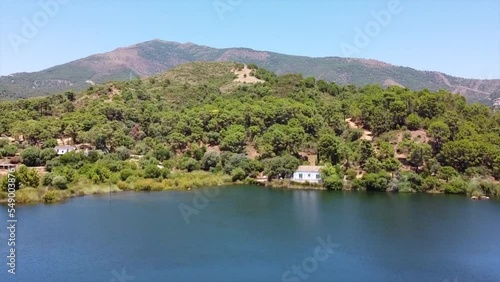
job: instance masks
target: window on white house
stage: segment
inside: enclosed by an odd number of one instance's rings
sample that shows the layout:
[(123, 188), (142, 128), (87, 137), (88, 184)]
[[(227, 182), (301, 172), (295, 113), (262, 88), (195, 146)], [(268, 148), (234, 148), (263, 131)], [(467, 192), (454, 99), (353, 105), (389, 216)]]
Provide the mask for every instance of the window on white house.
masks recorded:
[(310, 176), (312, 175), (308, 174), (308, 178), (312, 177)]
[(303, 177), (303, 175), (301, 174), (299, 174), (299, 179), (302, 179)]
[(320, 179), (320, 175), (318, 174), (316, 174), (316, 179)]

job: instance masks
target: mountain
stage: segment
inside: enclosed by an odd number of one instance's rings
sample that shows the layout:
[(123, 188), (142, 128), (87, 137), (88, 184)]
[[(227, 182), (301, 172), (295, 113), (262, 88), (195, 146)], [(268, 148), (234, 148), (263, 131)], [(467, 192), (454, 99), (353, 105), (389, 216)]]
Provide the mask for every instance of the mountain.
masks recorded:
[(468, 79), (455, 77), (438, 72), (428, 71), (419, 71), (411, 68), (391, 65), (386, 63), (374, 60), (333, 57), (316, 58), (301, 56), (295, 56), (263, 51), (258, 51), (246, 48), (232, 48), (220, 49), (188, 43), (181, 43), (158, 40), (153, 40), (105, 53), (93, 55), (88, 57), (37, 72), (27, 73), (17, 73), (12, 75), (0, 77), (0, 97), (8, 99), (47, 95), (71, 89), (77, 91), (82, 90), (95, 83), (100, 83), (112, 80), (127, 80), (133, 77), (145, 77), (163, 72), (181, 64), (196, 61), (230, 61), (254, 64), (280, 74), (289, 73), (299, 73), (305, 76), (311, 76), (340, 84), (354, 84), (360, 86), (368, 84), (393, 85), (399, 85), (418, 90), (426, 88), (433, 91), (444, 89), (463, 95), (470, 101), (479, 101), (490, 105), (493, 98), (500, 97), (500, 79), (490, 80)]

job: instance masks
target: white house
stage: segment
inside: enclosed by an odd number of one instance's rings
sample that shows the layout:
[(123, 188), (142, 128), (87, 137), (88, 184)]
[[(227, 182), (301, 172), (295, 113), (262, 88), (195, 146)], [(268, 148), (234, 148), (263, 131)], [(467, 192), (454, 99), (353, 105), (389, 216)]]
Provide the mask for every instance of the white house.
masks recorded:
[(59, 146), (55, 147), (55, 149), (58, 155), (63, 155), (69, 152), (75, 151), (77, 149), (73, 146)]
[(292, 181), (297, 182), (299, 182), (320, 183), (322, 181), (321, 178), (321, 171), (322, 167), (320, 166), (299, 166), (299, 167), (296, 172), (294, 172), (292, 179)]
[(491, 108), (494, 112), (500, 111), (500, 98), (498, 98), (492, 102), (494, 103), (493, 104)]

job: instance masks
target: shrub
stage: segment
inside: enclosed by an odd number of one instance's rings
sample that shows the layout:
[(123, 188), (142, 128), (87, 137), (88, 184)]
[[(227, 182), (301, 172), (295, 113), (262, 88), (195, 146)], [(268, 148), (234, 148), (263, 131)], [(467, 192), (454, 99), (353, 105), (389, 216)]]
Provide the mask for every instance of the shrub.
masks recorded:
[(53, 169), (53, 173), (56, 175), (64, 176), (67, 180), (68, 182), (72, 182), (76, 179), (77, 175), (77, 174), (76, 170), (75, 170), (69, 166), (64, 166), (60, 167), (55, 167), (57, 168)]
[[(123, 168), (123, 162), (112, 159), (111, 158), (112, 155), (107, 155), (108, 157), (98, 161), (98, 165), (99, 164), (107, 168), (112, 172), (118, 172), (122, 170)], [(114, 155), (114, 157), (117, 157), (117, 155)]]
[(452, 194), (465, 194), (467, 190), (468, 185), (467, 184), (464, 180), (459, 177), (452, 178), (449, 182), (444, 185), (444, 189), (445, 193)]
[(216, 167), (220, 160), (220, 156), (219, 153), (212, 151), (210, 152), (206, 152), (201, 160), (201, 169), (208, 171)]
[(389, 159), (385, 159), (382, 163), (382, 166), (386, 171), (393, 172), (397, 171), (401, 165), (400, 161), (395, 158), (387, 158)]
[(1, 154), (2, 156), (13, 157), (17, 152), (17, 147), (13, 145), (5, 145), (1, 150)]
[(500, 196), (500, 184), (489, 181), (481, 181), (479, 184), (480, 189), (486, 194), (492, 196)]
[(124, 169), (120, 171), (120, 178), (122, 181), (126, 181), (128, 178), (134, 174), (134, 171), (131, 169)]
[(42, 185), (44, 186), (48, 186), (52, 185), (52, 183), (54, 176), (52, 173), (46, 173), (43, 178), (42, 181)]
[(124, 161), (130, 158), (130, 151), (125, 147), (119, 147), (116, 151), (116, 153), (119, 159), (123, 161)]
[(354, 169), (351, 168), (346, 171), (347, 178), (348, 180), (352, 180), (356, 179), (358, 173), (356, 173), (358, 172)]
[(485, 177), (491, 175), (491, 171), (487, 168), (483, 166), (479, 166), (481, 167), (470, 167), (465, 170), (465, 175), (468, 177)]
[(433, 177), (432, 176), (424, 179), (420, 190), (418, 190), (424, 192), (435, 191), (442, 191), (443, 184), (440, 180), (435, 177)]
[(459, 175), (458, 173), (453, 167), (449, 166), (444, 166), (438, 169), (437, 176), (438, 178), (444, 180), (448, 182), (450, 179)]
[(213, 146), (218, 145), (220, 142), (220, 133), (216, 132), (208, 132), (206, 137), (209, 144)]
[(81, 168), (85, 163), (87, 159), (87, 157), (82, 153), (73, 151), (65, 154), (56, 159), (63, 165), (68, 165), (76, 169)]
[(359, 129), (352, 129), (354, 130), (350, 130), (349, 139), (351, 142), (355, 142), (355, 141), (360, 139), (361, 138), (363, 134), (363, 130)]
[(42, 163), (45, 164), (46, 162), (51, 160), (58, 156), (55, 150), (51, 148), (48, 148), (41, 151), (40, 156)]
[(172, 159), (168, 160), (162, 162), (162, 167), (163, 165), (164, 169), (169, 170), (173, 170), (171, 169), (175, 168), (176, 164), (176, 160)]
[(340, 177), (336, 175), (333, 175), (328, 177), (323, 180), (324, 186), (329, 190), (343, 190), (343, 181)]
[(116, 184), (120, 181), (121, 177), (120, 179), (120, 173), (114, 173), (110, 175), (109, 180), (112, 184)]
[(403, 134), (403, 141), (407, 140), (411, 140), (412, 138), (412, 136), (410, 132), (409, 131), (405, 131)]
[(54, 203), (59, 201), (61, 200), (60, 196), (58, 192), (54, 190), (49, 190), (43, 197), (43, 201), (48, 204)]
[(88, 178), (93, 181), (93, 183), (97, 184), (106, 182), (111, 174), (108, 168), (105, 167), (97, 164), (94, 165), (86, 172)]
[(19, 178), (16, 173), (15, 181), (14, 183), (10, 182), (7, 176), (0, 178), (0, 190), (3, 191), (8, 191), (10, 184), (10, 188), (12, 188), (12, 184), (14, 184), (14, 187), (17, 191), (20, 187), (21, 185)]
[[(226, 160), (222, 159), (224, 168), (224, 172), (227, 174), (231, 174), (233, 170), (239, 167), (246, 171), (248, 171), (250, 162), (250, 159), (246, 156), (242, 154), (232, 154), (234, 155), (230, 155), (229, 159)], [(227, 155), (222, 154), (226, 157)]]
[(405, 123), (408, 129), (413, 130), (418, 130), (420, 127), (421, 129), (422, 120), (418, 115), (414, 114), (411, 114), (406, 118)]
[(39, 190), (38, 190), (34, 188), (25, 188), (18, 190), (16, 193), (16, 202), (22, 204), (36, 202), (40, 201), (40, 195)]
[(261, 183), (255, 179), (253, 178), (246, 178), (244, 181), (245, 184), (250, 185), (260, 185)]
[(28, 147), (28, 148), (22, 151), (21, 155), (22, 161), (26, 166), (30, 166), (32, 167), (42, 165), (41, 152), (39, 148), (35, 147)]
[(367, 173), (377, 173), (381, 171), (382, 169), (382, 163), (377, 159), (373, 157), (369, 157), (364, 165), (364, 168)]
[(62, 176), (54, 176), (52, 180), (52, 185), (60, 189), (67, 189), (67, 185), (68, 181), (67, 181), (66, 177)]
[(400, 193), (401, 192), (414, 192), (418, 191), (423, 188), (422, 187), (423, 178), (420, 175), (413, 172), (406, 172), (402, 174), (402, 175), (398, 185)]
[(353, 180), (351, 184), (351, 189), (354, 190), (366, 190), (366, 186), (365, 188), (364, 183), (362, 179), (357, 179), (357, 178)]
[(58, 144), (57, 140), (52, 138), (52, 139), (45, 140), (43, 143), (42, 148), (43, 149), (50, 149), (55, 152), (54, 147), (58, 146)]
[(161, 162), (168, 160), (172, 157), (172, 153), (171, 150), (162, 145), (160, 145), (154, 150), (153, 155), (155, 158)]
[(145, 191), (159, 191), (163, 190), (164, 185), (163, 187), (162, 183), (160, 183), (152, 179), (141, 179), (135, 183), (135, 188), (136, 190)]
[(189, 172), (190, 172), (201, 169), (200, 168), (200, 163), (196, 160), (192, 158), (189, 158), (185, 163), (185, 169)]
[(500, 156), (496, 156), (496, 157), (493, 162), (493, 169), (492, 174), (495, 179), (500, 180)]
[(17, 176), (21, 184), (25, 187), (31, 187), (35, 188), (39, 186), (40, 182), (40, 177), (38, 173), (35, 169), (28, 169), (25, 165), (21, 165), (18, 170), (17, 172)]
[(371, 191), (386, 191), (389, 186), (389, 182), (390, 178), (385, 172), (380, 172), (382, 173), (370, 173), (363, 176), (362, 180), (362, 184), (366, 190)]
[(240, 181), (244, 180), (247, 176), (246, 172), (241, 168), (237, 167), (239, 168), (234, 169), (231, 174), (233, 182)]
[(148, 165), (145, 169), (145, 177), (148, 178), (159, 178), (161, 175), (162, 177), (162, 172), (160, 168), (156, 165)]
[(125, 191), (130, 190), (130, 184), (126, 182), (120, 181), (117, 183), (117, 187), (121, 190)]

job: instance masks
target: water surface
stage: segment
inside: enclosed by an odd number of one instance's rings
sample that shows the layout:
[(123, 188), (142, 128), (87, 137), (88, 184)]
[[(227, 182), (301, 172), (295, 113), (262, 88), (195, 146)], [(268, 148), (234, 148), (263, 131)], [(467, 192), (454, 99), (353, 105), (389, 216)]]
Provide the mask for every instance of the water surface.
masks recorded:
[[(91, 196), (73, 199), (58, 205), (41, 205), (21, 207), (18, 212), (18, 262), (16, 280), (6, 274), (6, 259), (2, 264), (1, 281), (273, 281), (339, 281), (500, 281), (500, 202), (495, 200), (485, 201), (473, 201), (461, 196), (388, 194), (384, 193), (306, 191), (272, 190), (253, 186), (226, 187), (201, 210), (193, 206), (194, 192), (123, 193), (113, 194), (111, 200), (107, 196)], [(336, 246), (326, 260), (318, 262), (316, 268), (304, 277), (293, 274), (292, 266), (302, 266), (319, 245), (318, 238), (326, 241), (329, 236)], [(178, 208), (182, 203), (184, 207), (192, 207), (197, 213), (190, 216), (188, 225)], [(7, 247), (3, 238), (0, 257), (5, 258)], [(6, 208), (2, 205), (0, 214), (5, 227)], [(291, 273), (282, 277), (287, 270)]]

